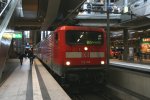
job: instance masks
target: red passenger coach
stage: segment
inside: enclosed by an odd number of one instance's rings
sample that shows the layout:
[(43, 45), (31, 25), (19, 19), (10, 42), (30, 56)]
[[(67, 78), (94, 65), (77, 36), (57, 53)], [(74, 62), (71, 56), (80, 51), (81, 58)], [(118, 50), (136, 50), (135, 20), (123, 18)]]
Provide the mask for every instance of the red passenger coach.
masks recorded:
[(46, 64), (47, 64), (50, 69), (58, 75), (63, 77), (67, 77), (69, 75), (73, 75), (71, 76), (78, 75), (83, 75), (80, 73), (92, 73), (96, 74), (95, 72), (99, 73), (105, 66), (107, 64), (106, 50), (106, 34), (103, 28), (84, 27), (82, 26), (63, 26), (58, 28), (45, 40), (40, 42), (37, 46), (37, 54), (40, 59)]

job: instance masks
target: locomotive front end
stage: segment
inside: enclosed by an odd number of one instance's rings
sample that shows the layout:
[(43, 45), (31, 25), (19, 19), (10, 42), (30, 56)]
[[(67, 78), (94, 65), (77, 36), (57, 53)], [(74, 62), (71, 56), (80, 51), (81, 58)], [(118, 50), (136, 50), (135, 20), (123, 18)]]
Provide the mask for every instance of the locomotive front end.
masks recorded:
[(107, 63), (106, 60), (106, 44), (104, 36), (104, 32), (100, 31), (79, 30), (68, 30), (70, 31), (66, 31), (66, 37), (65, 35), (66, 45), (65, 59), (64, 64), (67, 66), (75, 66), (81, 68), (100, 68), (105, 67), (103, 66)]
[(86, 80), (83, 79), (88, 79), (89, 82), (91, 79), (93, 83), (94, 81), (98, 82), (102, 82), (102, 81), (104, 77), (103, 69), (105, 69), (107, 64), (106, 50), (106, 35), (103, 29), (96, 29), (98, 28), (91, 29), (87, 28), (81, 29), (75, 29), (74, 27), (74, 30), (67, 30), (65, 33), (65, 44), (64, 62), (64, 73), (67, 75), (67, 79), (75, 81), (76, 80), (85, 81), (83, 82), (88, 81)]

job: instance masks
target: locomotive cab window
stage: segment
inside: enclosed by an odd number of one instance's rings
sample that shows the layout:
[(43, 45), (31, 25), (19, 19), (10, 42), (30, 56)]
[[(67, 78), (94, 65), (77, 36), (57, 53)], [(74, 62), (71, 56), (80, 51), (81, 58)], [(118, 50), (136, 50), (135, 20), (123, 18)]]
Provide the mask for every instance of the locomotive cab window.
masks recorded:
[(91, 31), (82, 31), (70, 30), (72, 31), (67, 31), (66, 34), (66, 43), (72, 45), (70, 44), (74, 45), (76, 44), (87, 45), (101, 45), (103, 42), (103, 33), (102, 32), (100, 33), (101, 32)]

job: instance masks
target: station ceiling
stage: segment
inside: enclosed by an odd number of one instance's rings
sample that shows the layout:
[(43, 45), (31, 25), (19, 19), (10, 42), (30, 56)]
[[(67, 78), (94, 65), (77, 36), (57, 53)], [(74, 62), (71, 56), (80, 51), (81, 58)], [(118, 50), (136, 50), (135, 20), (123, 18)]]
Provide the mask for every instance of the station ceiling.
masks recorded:
[[(15, 16), (16, 14), (14, 14), (14, 21), (15, 20), (13, 24), (12, 24), (15, 29), (18, 30), (45, 30), (50, 27), (51, 24), (53, 24), (59, 20), (60, 22), (63, 21), (69, 17), (71, 16), (69, 15), (76, 14), (73, 12), (76, 12), (79, 7), (83, 4), (85, 0), (22, 0), (18, 6), (22, 5), (22, 14), (23, 12), (22, 16), (16, 16)], [(18, 14), (18, 12), (16, 12), (17, 14), (18, 15), (22, 15), (20, 14)]]
[(137, 17), (134, 19), (129, 20), (125, 22), (120, 23), (120, 25), (125, 27), (129, 29), (130, 29), (134, 30), (132, 29), (137, 30), (145, 30), (150, 28), (150, 18), (149, 18), (145, 16), (139, 16), (141, 17)]
[[(12, 24), (15, 29), (18, 30), (46, 30), (54, 24), (59, 22), (60, 23), (71, 17), (76, 16), (77, 9), (87, 0), (22, 0), (21, 4), (19, 4), (23, 6), (22, 7), (23, 16), (15, 16), (15, 20), (13, 24)], [(121, 30), (125, 28), (135, 30), (141, 30), (141, 29), (145, 30), (150, 28), (150, 18), (145, 17), (147, 16), (143, 16), (141, 17), (137, 17), (133, 19), (131, 19), (127, 21), (121, 22), (111, 27), (111, 30)]]

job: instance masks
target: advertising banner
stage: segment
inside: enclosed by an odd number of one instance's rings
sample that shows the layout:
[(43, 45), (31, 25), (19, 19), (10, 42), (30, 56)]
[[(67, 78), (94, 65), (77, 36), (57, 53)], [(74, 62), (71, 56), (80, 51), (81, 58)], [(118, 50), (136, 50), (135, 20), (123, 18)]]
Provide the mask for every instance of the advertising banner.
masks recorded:
[(144, 53), (150, 53), (150, 37), (146, 37), (148, 38), (142, 38), (140, 45), (141, 49), (141, 52)]

